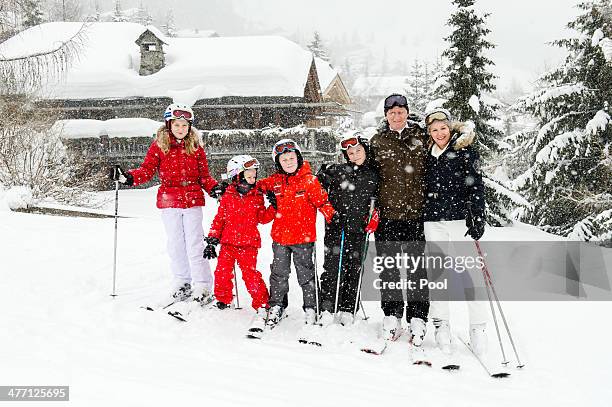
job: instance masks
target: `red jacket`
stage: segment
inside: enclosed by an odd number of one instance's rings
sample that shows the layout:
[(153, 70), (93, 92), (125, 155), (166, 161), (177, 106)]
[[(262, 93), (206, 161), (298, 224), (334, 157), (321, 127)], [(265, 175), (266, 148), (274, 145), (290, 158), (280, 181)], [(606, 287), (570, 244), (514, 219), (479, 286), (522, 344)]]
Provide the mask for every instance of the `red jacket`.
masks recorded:
[(327, 193), (320, 184), (316, 176), (312, 175), (309, 163), (305, 160), (302, 166), (294, 175), (288, 175), (276, 173), (258, 183), (258, 187), (264, 191), (272, 191), (276, 194), (277, 206), (277, 212), (272, 228), (271, 234), (273, 241), (282, 245), (292, 245), (312, 242), (316, 241), (316, 218), (317, 208), (324, 216), (329, 224), (335, 211), (329, 202)]
[(262, 193), (254, 188), (242, 197), (236, 190), (235, 184), (231, 184), (226, 190), (221, 199), (217, 213), (212, 223), (208, 236), (218, 238), (222, 244), (228, 244), (241, 247), (261, 247), (261, 241), (259, 232), (257, 227), (258, 223), (269, 223), (274, 218), (275, 212), (271, 205), (265, 209)]
[(157, 195), (157, 208), (187, 208), (206, 205), (202, 188), (208, 193), (218, 183), (209, 173), (205, 151), (200, 145), (192, 155), (187, 154), (184, 143), (178, 143), (175, 137), (170, 136), (171, 140), (170, 149), (165, 155), (155, 140), (151, 145), (140, 168), (128, 171), (134, 176), (134, 185), (139, 185), (148, 182), (158, 170), (161, 183)]

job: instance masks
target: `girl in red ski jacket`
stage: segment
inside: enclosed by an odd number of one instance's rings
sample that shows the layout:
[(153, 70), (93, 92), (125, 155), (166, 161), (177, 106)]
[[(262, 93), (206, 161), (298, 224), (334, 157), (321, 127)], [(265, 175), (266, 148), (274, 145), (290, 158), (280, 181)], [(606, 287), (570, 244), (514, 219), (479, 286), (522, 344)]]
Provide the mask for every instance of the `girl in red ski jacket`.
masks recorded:
[(117, 165), (111, 172), (112, 179), (128, 186), (136, 186), (147, 182), (158, 172), (161, 183), (157, 195), (157, 207), (161, 209), (161, 214), (168, 238), (167, 247), (175, 280), (175, 285), (172, 295), (174, 300), (184, 301), (193, 295), (193, 299), (203, 304), (212, 301), (211, 292), (212, 278), (209, 263), (202, 258), (203, 243), (202, 208), (205, 203), (203, 188), (210, 195), (218, 199), (224, 190), (209, 173), (206, 155), (201, 145), (199, 134), (192, 126), (194, 116), (191, 108), (181, 104), (171, 104), (166, 110), (164, 116), (166, 124), (158, 130), (156, 139), (150, 147), (143, 162), (139, 168), (126, 171)]
[(214, 292), (217, 302), (217, 307), (221, 309), (227, 308), (232, 300), (234, 268), (236, 261), (240, 268), (245, 285), (252, 298), (252, 307), (258, 312), (250, 328), (251, 334), (263, 331), (267, 315), (268, 301), (268, 291), (261, 274), (256, 268), (258, 250), (261, 246), (261, 240), (257, 225), (268, 223), (274, 218), (275, 212), (273, 206), (265, 207), (262, 193), (255, 186), (259, 162), (250, 155), (238, 155), (229, 160), (227, 168), (227, 177), (232, 180), (220, 201), (218, 211), (212, 223), (208, 236), (205, 240), (208, 244), (204, 252), (204, 258), (212, 258), (217, 257), (215, 246), (220, 243), (221, 247), (215, 273), (215, 283)]
[(315, 270), (312, 258), (316, 239), (316, 223), (317, 209), (323, 214), (327, 223), (331, 222), (335, 212), (328, 200), (327, 192), (323, 189), (317, 178), (312, 173), (309, 163), (303, 160), (299, 147), (293, 140), (286, 139), (278, 141), (272, 150), (277, 172), (259, 183), (258, 187), (265, 191), (268, 199), (277, 211), (272, 227), (271, 235), (273, 240), (273, 261), (271, 265), (270, 286), (270, 309), (267, 324), (272, 328), (281, 318), (286, 306), (286, 297), (289, 288), (288, 281), (292, 260), (295, 267), (298, 280), (303, 292), (305, 319), (306, 324), (316, 323)]

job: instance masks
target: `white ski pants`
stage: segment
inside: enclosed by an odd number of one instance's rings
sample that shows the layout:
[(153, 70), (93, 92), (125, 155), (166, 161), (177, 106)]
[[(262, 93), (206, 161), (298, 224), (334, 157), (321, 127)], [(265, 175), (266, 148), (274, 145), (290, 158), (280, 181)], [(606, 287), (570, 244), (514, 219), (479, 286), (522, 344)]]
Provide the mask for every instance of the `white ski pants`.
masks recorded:
[[(465, 252), (465, 249), (472, 240), (469, 236), (465, 237), (464, 235), (467, 229), (465, 225), (465, 220), (458, 220), (454, 221), (424, 222), (424, 232), (428, 245), (437, 242), (439, 243), (446, 256), (458, 256), (464, 253), (460, 254), (456, 243), (461, 242), (461, 252)], [(470, 324), (479, 324), (486, 323), (488, 305), (486, 301), (465, 301), (468, 308), (469, 318)], [(436, 300), (430, 302), (429, 318), (449, 321), (450, 315), (449, 301), (442, 301)], [(464, 273), (468, 273), (471, 280), (476, 285), (484, 286), (484, 280), (480, 269), (477, 267), (469, 271), (464, 271)], [(473, 257), (477, 256), (476, 248), (473, 244)]]
[(167, 235), (167, 249), (170, 259), (170, 264), (176, 283), (180, 284), (189, 283), (203, 285), (210, 290), (212, 286), (212, 276), (209, 261), (203, 258), (204, 243), (203, 239), (204, 235), (202, 223), (203, 215), (201, 206), (183, 209), (179, 208), (165, 208), (161, 210), (161, 215)]

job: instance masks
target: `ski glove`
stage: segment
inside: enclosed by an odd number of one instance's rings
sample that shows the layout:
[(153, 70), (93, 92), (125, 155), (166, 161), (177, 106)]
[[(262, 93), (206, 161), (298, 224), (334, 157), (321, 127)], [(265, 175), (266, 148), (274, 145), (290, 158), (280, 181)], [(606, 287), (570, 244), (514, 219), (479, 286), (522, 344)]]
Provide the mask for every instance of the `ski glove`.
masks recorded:
[(211, 197), (218, 200), (223, 195), (229, 184), (226, 182), (221, 182), (223, 183), (219, 183), (212, 188), (209, 194)]
[(377, 229), (379, 224), (380, 218), (379, 211), (378, 209), (374, 209), (372, 216), (369, 222), (365, 228), (365, 232), (369, 234), (370, 234), (374, 233)]
[(478, 240), (481, 238), (484, 233), (485, 229), (485, 222), (483, 217), (479, 216), (474, 217), (474, 216), (471, 210), (471, 202), (467, 202), (467, 206), (466, 227), (468, 228), (464, 236), (468, 235), (473, 238), (471, 239)]
[(346, 224), (346, 215), (343, 214), (337, 211), (335, 211), (331, 219), (330, 224), (335, 225), (342, 226)]
[(109, 176), (112, 181), (116, 181), (127, 186), (133, 186), (134, 182), (133, 175), (128, 172), (123, 170), (119, 165), (116, 165), (112, 167), (111, 166)]
[(275, 193), (272, 191), (267, 191), (266, 193), (266, 197), (268, 200), (271, 206), (276, 210), (278, 209), (277, 206), (277, 202)]
[(215, 247), (220, 242), (218, 238), (210, 237), (205, 237), (204, 240), (207, 244), (203, 252), (203, 257), (206, 259), (210, 259), (217, 258), (217, 255)]

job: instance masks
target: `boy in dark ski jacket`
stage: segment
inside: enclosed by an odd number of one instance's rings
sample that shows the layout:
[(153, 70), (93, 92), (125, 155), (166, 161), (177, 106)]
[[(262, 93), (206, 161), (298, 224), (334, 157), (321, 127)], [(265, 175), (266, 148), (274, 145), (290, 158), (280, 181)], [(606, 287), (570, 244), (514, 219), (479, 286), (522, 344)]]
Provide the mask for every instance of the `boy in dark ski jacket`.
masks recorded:
[(296, 142), (287, 138), (275, 143), (272, 154), (277, 172), (258, 183), (258, 187), (265, 192), (268, 199), (277, 212), (272, 226), (271, 235), (273, 242), (273, 261), (271, 265), (270, 286), (270, 308), (267, 325), (271, 328), (277, 324), (284, 311), (284, 303), (289, 287), (288, 282), (292, 258), (296, 271), (298, 280), (303, 292), (303, 306), (306, 324), (316, 323), (315, 270), (312, 258), (316, 236), (316, 223), (317, 209), (323, 214), (327, 223), (331, 222), (335, 212), (328, 200), (327, 194), (311, 171), (309, 163), (303, 160), (301, 152)]
[[(372, 218), (368, 220), (371, 198), (376, 196), (378, 185), (378, 175), (369, 162), (369, 143), (360, 133), (346, 135), (339, 144), (347, 163), (341, 164), (323, 165), (317, 176), (323, 187), (327, 190), (330, 202), (339, 214), (331, 223), (326, 225), (325, 236), (325, 252), (324, 271), (321, 276), (321, 325), (325, 326), (334, 322), (333, 314), (337, 312), (336, 317), (337, 321), (344, 325), (352, 323), (358, 295), (357, 290), (366, 235), (375, 231), (378, 225), (378, 212), (374, 212)], [(340, 277), (340, 289), (338, 295), (336, 291), (339, 275)], [(341, 258), (340, 250), (343, 247)]]
[(222, 243), (215, 273), (214, 293), (217, 300), (217, 307), (224, 310), (231, 304), (233, 296), (233, 279), (235, 262), (239, 264), (246, 287), (252, 298), (252, 307), (256, 310), (257, 314), (249, 331), (254, 332), (261, 332), (265, 326), (269, 296), (267, 288), (260, 272), (256, 268), (258, 250), (261, 246), (261, 240), (257, 225), (272, 221), (275, 212), (273, 207), (265, 208), (262, 193), (255, 188), (256, 183), (257, 171), (260, 165), (256, 159), (249, 155), (238, 155), (229, 160), (227, 167), (227, 177), (232, 182), (227, 188), (221, 199), (217, 214), (212, 223), (208, 236), (204, 239), (208, 244), (204, 251), (204, 258), (216, 258), (215, 245)]

